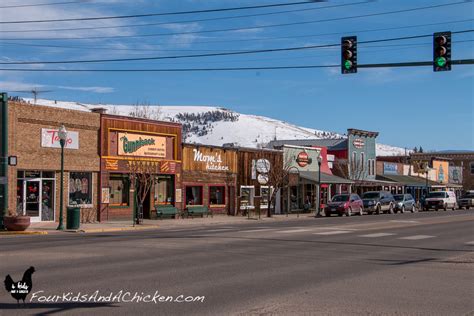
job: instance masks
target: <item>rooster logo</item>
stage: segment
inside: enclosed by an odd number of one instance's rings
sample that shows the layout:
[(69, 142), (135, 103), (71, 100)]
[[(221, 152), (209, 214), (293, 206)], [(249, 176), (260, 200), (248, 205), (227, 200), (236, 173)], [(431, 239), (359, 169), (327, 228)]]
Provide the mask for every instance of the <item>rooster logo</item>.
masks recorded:
[(21, 299), (25, 305), (25, 300), (27, 296), (31, 291), (32, 287), (32, 275), (35, 271), (35, 268), (31, 266), (24, 272), (22, 280), (17, 282), (14, 282), (10, 275), (7, 275), (4, 282), (6, 290), (8, 291), (13, 298), (17, 300), (18, 306)]

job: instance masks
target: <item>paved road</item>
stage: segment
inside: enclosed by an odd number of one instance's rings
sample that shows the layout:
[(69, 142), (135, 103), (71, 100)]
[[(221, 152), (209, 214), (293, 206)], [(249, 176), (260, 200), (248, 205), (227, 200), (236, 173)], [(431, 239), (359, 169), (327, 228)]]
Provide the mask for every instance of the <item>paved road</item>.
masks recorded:
[[(114, 233), (0, 237), (0, 277), (10, 273), (15, 281), (20, 280), (24, 270), (31, 265), (37, 269), (33, 277), (33, 292), (41, 291), (25, 306), (19, 308), (6, 291), (0, 291), (0, 315), (54, 314), (139, 315), (151, 314), (170, 315), (465, 315), (474, 312), (474, 221), (474, 212), (470, 211), (425, 213), (322, 218), (315, 219), (303, 217), (299, 220), (272, 222), (252, 221), (242, 224), (179, 228), (125, 233)], [(122, 292), (122, 298), (131, 299), (136, 292), (147, 300), (157, 299), (157, 303), (131, 302), (117, 302)], [(204, 302), (160, 302), (156, 292), (165, 297), (171, 296), (176, 300), (204, 298)], [(96, 291), (103, 296), (116, 295), (116, 302), (97, 302), (93, 296)], [(62, 301), (63, 292), (66, 300), (78, 295), (87, 295), (89, 302), (77, 303)], [(58, 300), (53, 303), (40, 301), (45, 299)]]

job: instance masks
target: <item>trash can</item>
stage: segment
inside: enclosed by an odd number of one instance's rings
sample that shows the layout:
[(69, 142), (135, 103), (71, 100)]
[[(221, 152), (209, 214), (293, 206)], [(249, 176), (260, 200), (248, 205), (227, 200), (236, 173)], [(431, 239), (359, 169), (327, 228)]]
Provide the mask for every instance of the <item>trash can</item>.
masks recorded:
[(78, 207), (67, 207), (67, 212), (66, 229), (79, 229), (80, 225), (80, 208)]

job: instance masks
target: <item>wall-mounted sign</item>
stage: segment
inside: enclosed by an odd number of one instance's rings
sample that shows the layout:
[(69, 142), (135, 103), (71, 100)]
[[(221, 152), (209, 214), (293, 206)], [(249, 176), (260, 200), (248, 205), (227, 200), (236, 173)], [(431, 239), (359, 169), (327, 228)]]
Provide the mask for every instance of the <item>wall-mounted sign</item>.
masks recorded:
[(118, 154), (124, 156), (137, 156), (159, 158), (166, 158), (166, 138), (164, 137), (155, 136), (140, 134), (122, 133), (118, 133)]
[(103, 187), (101, 191), (101, 203), (104, 204), (109, 204), (110, 202), (110, 188), (108, 187)]
[[(60, 141), (57, 129), (42, 128), (41, 135), (41, 146), (49, 148), (61, 148)], [(65, 148), (70, 149), (79, 149), (79, 132), (69, 131), (67, 133), (67, 138), (65, 144)]]
[(264, 185), (268, 183), (269, 179), (269, 178), (268, 174), (259, 174), (257, 178), (258, 183)]
[(383, 173), (386, 174), (391, 174), (395, 175), (398, 174), (398, 165), (394, 163), (390, 163), (384, 162), (383, 165)]
[(106, 159), (105, 162), (105, 168), (108, 170), (118, 170), (118, 160), (114, 159)]
[(436, 181), (440, 182), (441, 183), (448, 183), (449, 181), (449, 164), (447, 161), (443, 161), (433, 160), (432, 165), (433, 163), (433, 167), (436, 171)]
[(193, 151), (194, 155), (193, 156), (194, 162), (200, 162), (205, 164), (205, 169), (209, 171), (227, 171), (229, 170), (229, 166), (224, 163), (221, 155), (220, 151), (213, 152), (211, 153), (205, 154), (198, 149), (194, 148)]
[(160, 165), (160, 172), (167, 173), (175, 173), (176, 171), (176, 163), (171, 161), (162, 161)]
[(175, 192), (175, 202), (177, 203), (181, 203), (182, 201), (182, 189), (176, 189)]
[(271, 164), (269, 160), (265, 159), (258, 159), (256, 162), (256, 170), (260, 173), (266, 173), (270, 172)]
[(296, 161), (300, 167), (304, 167), (312, 163), (312, 158), (310, 158), (307, 152), (303, 151), (299, 153), (296, 159)]
[(364, 147), (365, 146), (365, 142), (364, 140), (360, 138), (357, 138), (353, 140), (353, 143), (354, 147), (360, 149)]

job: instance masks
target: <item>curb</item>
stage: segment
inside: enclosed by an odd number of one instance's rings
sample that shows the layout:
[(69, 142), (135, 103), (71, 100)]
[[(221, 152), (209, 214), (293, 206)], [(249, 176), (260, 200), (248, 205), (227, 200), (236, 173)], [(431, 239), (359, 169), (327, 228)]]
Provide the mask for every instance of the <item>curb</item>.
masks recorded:
[(129, 231), (148, 230), (157, 229), (161, 227), (155, 226), (153, 227), (133, 227), (119, 228), (121, 227), (115, 228), (109, 228), (89, 229), (82, 229), (74, 231), (70, 231), (70, 232), (83, 233), (95, 233), (110, 232), (125, 231)]
[(0, 236), (11, 235), (46, 235), (49, 233), (46, 231), (6, 231), (4, 232), (0, 232)]

